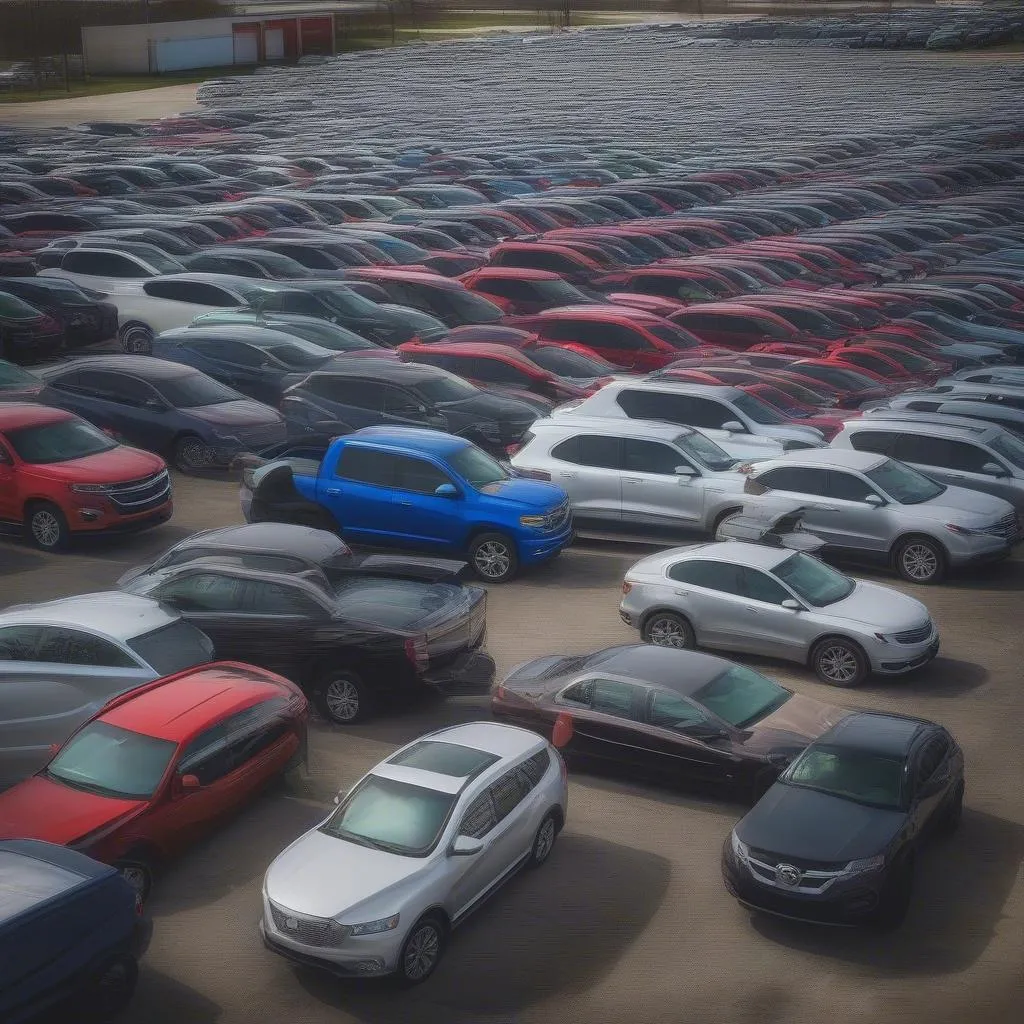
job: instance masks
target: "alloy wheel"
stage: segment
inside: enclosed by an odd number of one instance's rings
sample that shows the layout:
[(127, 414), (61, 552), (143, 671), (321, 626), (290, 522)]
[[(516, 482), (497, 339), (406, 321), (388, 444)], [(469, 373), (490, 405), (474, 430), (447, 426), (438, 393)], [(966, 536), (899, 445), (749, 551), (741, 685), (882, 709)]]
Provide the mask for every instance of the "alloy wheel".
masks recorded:
[(906, 576), (913, 580), (922, 581), (931, 579), (939, 570), (939, 560), (937, 554), (929, 545), (922, 543), (911, 543), (904, 548), (901, 555), (901, 563)]
[(355, 683), (348, 679), (343, 678), (334, 680), (325, 688), (324, 699), (331, 717), (338, 721), (345, 722), (352, 721), (358, 716), (360, 708), (360, 695)]
[(535, 840), (534, 851), (534, 863), (539, 865), (547, 859), (553, 847), (556, 836), (556, 830), (554, 818), (548, 816), (541, 825)]
[(855, 679), (858, 673), (859, 666), (855, 653), (846, 646), (838, 643), (824, 648), (819, 655), (818, 664), (821, 674), (834, 683), (842, 685), (849, 683)]
[(481, 575), (490, 579), (500, 579), (508, 573), (511, 564), (511, 560), (507, 546), (499, 541), (487, 541), (479, 546), (474, 555), (474, 564)]
[(647, 631), (650, 642), (654, 645), (680, 649), (687, 649), (688, 645), (686, 633), (676, 619), (666, 618), (655, 618), (650, 624)]
[(126, 353), (147, 355), (151, 354), (153, 346), (153, 334), (148, 328), (141, 326), (135, 326), (127, 329), (122, 335), (122, 347)]
[(40, 509), (32, 515), (30, 526), (33, 538), (40, 547), (49, 549), (55, 547), (59, 542), (61, 535), (61, 524), (53, 513), (45, 509)]
[(403, 958), (403, 972), (409, 980), (418, 981), (430, 974), (436, 964), (440, 953), (441, 937), (437, 926), (428, 922), (419, 926), (408, 941)]

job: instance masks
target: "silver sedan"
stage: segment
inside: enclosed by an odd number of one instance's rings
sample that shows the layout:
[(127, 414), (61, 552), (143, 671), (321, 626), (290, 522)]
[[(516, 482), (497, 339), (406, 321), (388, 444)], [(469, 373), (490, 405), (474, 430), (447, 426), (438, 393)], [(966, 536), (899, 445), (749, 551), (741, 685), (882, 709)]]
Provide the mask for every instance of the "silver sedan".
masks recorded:
[(620, 611), (623, 622), (638, 629), (648, 643), (681, 648), (701, 646), (788, 659), (809, 665), (823, 682), (842, 687), (857, 686), (871, 674), (898, 675), (927, 664), (938, 653), (939, 636), (927, 608), (915, 599), (884, 586), (851, 579), (805, 552), (732, 541), (671, 549), (641, 560), (625, 574)]

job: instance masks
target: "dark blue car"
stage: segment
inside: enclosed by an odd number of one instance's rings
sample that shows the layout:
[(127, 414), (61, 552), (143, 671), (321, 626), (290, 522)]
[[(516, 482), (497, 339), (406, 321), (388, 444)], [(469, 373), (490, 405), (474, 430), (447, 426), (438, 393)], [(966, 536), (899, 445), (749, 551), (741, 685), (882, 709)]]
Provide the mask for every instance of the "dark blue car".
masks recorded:
[(138, 976), (138, 959), (149, 945), (150, 927), (136, 895), (117, 870), (67, 848), (33, 840), (0, 841), (0, 1020), (7, 1024), (25, 1024), (45, 1018), (85, 1024), (100, 1024), (111, 1019), (130, 1003)]
[(129, 444), (166, 456), (179, 470), (192, 471), (224, 467), (242, 453), (268, 451), (284, 444), (288, 435), (280, 412), (258, 401), (252, 400), (192, 367), (147, 356), (120, 355), (92, 356), (67, 361), (43, 371), (44, 387), (37, 400), (73, 412)]

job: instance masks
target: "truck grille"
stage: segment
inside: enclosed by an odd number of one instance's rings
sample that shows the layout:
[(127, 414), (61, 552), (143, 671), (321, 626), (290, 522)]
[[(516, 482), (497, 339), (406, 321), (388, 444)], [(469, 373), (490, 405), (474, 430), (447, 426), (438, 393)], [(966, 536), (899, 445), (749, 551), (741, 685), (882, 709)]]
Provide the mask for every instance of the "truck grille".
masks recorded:
[(1020, 528), (1016, 513), (1010, 513), (989, 527), (985, 528), (984, 532), (1009, 539), (1015, 538), (1019, 533)]
[(333, 920), (308, 917), (298, 915), (270, 903), (270, 909), (274, 924), (279, 932), (307, 946), (338, 946), (347, 933), (347, 929), (332, 928)]
[(568, 499), (566, 499), (545, 516), (542, 529), (548, 532), (558, 532), (565, 526), (569, 519), (570, 513), (570, 505)]
[(897, 643), (904, 644), (914, 644), (922, 642), (931, 636), (933, 629), (932, 623), (929, 621), (920, 626), (916, 627), (893, 634), (893, 638)]
[(169, 499), (171, 490), (169, 476), (167, 470), (162, 470), (145, 478), (112, 487), (107, 495), (119, 513), (130, 515), (158, 507)]

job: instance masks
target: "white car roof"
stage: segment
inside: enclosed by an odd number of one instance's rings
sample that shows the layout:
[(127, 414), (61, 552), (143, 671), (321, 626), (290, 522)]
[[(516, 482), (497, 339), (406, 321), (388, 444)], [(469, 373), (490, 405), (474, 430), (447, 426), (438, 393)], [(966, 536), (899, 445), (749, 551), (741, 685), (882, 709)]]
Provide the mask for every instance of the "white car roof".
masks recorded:
[(573, 434), (583, 431), (592, 430), (620, 437), (633, 437), (673, 441), (682, 435), (698, 433), (696, 428), (658, 421), (581, 415), (568, 418), (554, 418), (548, 417), (536, 420), (529, 429), (533, 434), (544, 433)]
[(514, 759), (537, 749), (544, 741), (535, 733), (516, 727), (488, 721), (479, 721), (455, 726), (432, 733), (422, 739), (453, 743), (492, 753), (505, 760)]
[(145, 597), (117, 592), (103, 592), (73, 596), (43, 603), (15, 605), (0, 613), (0, 628), (16, 623), (76, 627), (122, 641), (147, 633), (178, 620), (179, 616), (163, 607), (155, 600)]
[(842, 448), (826, 448), (824, 449), (810, 449), (787, 452), (780, 456), (756, 465), (754, 471), (755, 475), (783, 465), (796, 465), (827, 469), (831, 468), (846, 469), (862, 472), (872, 469), (888, 459), (885, 455)]
[(776, 566), (796, 552), (792, 550), (739, 541), (699, 543), (672, 548), (649, 556), (636, 563), (626, 574), (627, 579), (634, 571), (662, 573), (671, 566), (683, 561), (708, 559), (772, 571)]

